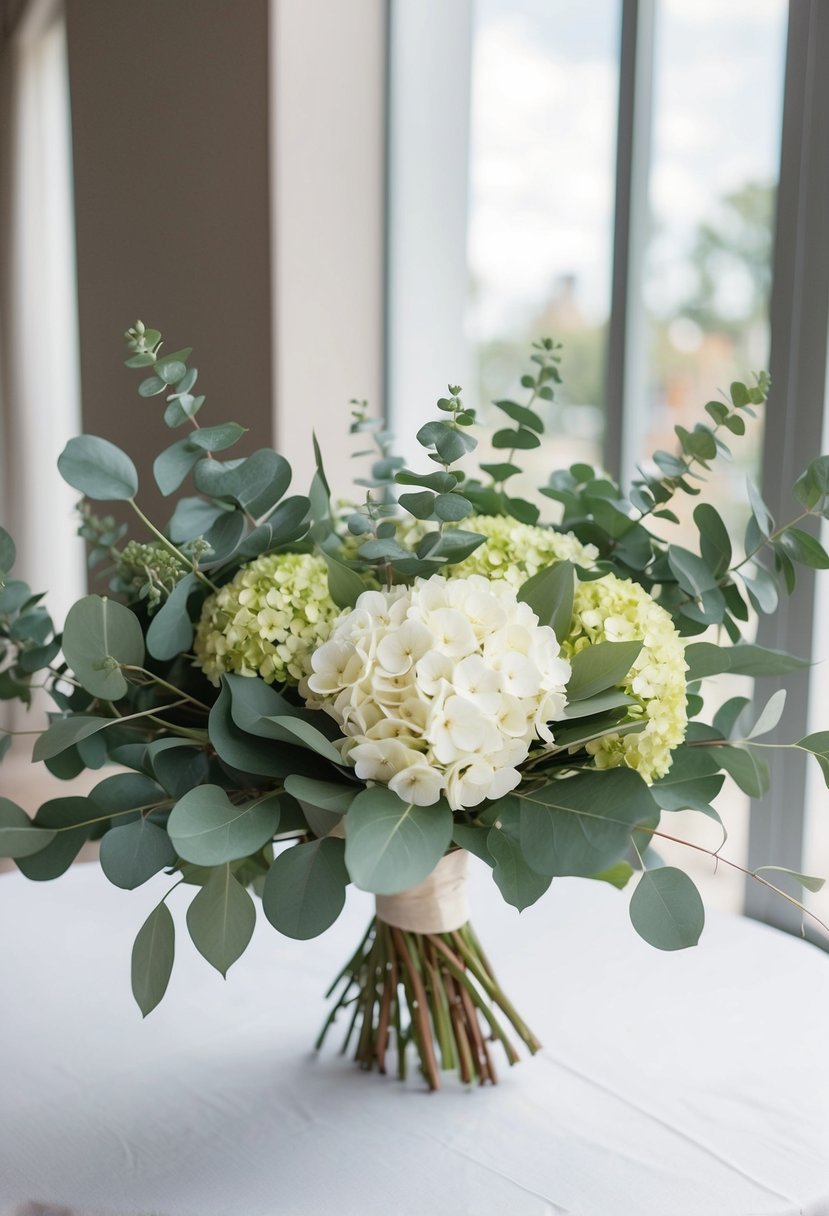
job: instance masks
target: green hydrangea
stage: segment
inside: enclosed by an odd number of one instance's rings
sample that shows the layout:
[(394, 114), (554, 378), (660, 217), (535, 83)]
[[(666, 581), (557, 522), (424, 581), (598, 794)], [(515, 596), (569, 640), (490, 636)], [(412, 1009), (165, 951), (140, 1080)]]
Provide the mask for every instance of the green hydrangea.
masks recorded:
[(608, 573), (595, 581), (578, 583), (571, 632), (563, 644), (563, 652), (569, 657), (590, 645), (604, 641), (642, 640), (644, 645), (622, 687), (635, 700), (637, 708), (629, 710), (629, 718), (641, 717), (645, 723), (643, 730), (631, 734), (606, 736), (586, 745), (598, 768), (609, 768), (623, 764), (636, 770), (649, 783), (666, 774), (671, 766), (671, 751), (683, 741), (687, 724), (684, 644), (669, 613), (657, 604), (643, 587), (629, 580)]
[(329, 593), (325, 559), (309, 554), (282, 553), (266, 555), (241, 567), (233, 579), (205, 602), (194, 640), (197, 661), (210, 681), (218, 686), (221, 674), (230, 672), (263, 678), (266, 682), (295, 683), (310, 672), (310, 656), (329, 636), (334, 621), (340, 614)]
[[(487, 540), (462, 562), (452, 567), (452, 574), (460, 576), (478, 574), (490, 579), (504, 579), (517, 589), (528, 577), (559, 560), (568, 560), (588, 568), (593, 566), (599, 552), (594, 546), (580, 542), (572, 533), (557, 532), (553, 528), (525, 525), (508, 516), (473, 515), (463, 520), (461, 526), (464, 530), (486, 536)], [(414, 522), (401, 533), (402, 542), (411, 545), (416, 543), (431, 525)]]
[[(657, 605), (647, 591), (634, 582), (608, 574), (596, 580), (577, 583), (571, 632), (562, 642), (562, 651), (568, 658), (588, 645), (607, 640), (643, 640), (644, 646), (622, 687), (637, 703), (629, 712), (631, 718), (641, 717), (646, 724), (640, 732), (608, 736), (587, 745), (599, 769), (624, 764), (637, 770), (648, 783), (664, 775), (671, 766), (671, 751), (683, 740), (687, 724), (684, 645), (668, 612)], [(481, 574), (490, 579), (505, 579), (517, 588), (529, 577), (560, 559), (591, 568), (598, 554), (594, 546), (582, 544), (574, 535), (523, 524), (503, 516), (473, 516), (463, 522), (464, 529), (486, 535), (487, 541), (461, 563), (452, 568), (452, 574)]]

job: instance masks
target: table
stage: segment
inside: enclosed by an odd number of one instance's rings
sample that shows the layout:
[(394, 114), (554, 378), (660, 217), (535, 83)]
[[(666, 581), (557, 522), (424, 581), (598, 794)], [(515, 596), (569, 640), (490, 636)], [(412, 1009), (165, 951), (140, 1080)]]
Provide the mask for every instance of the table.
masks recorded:
[(546, 1046), (540, 1055), (502, 1073), (498, 1088), (468, 1090), (450, 1078), (440, 1094), (427, 1095), (418, 1077), (406, 1083), (361, 1073), (332, 1046), (317, 1058), (308, 1050), (324, 1012), (321, 994), (362, 933), (371, 908), (369, 897), (353, 892), (341, 920), (322, 938), (302, 944), (279, 937), (264, 921), (224, 983), (187, 940), (183, 913), (191, 893), (181, 887), (170, 900), (180, 931), (172, 983), (163, 1004), (143, 1023), (129, 991), (129, 958), (134, 933), (169, 883), (163, 875), (131, 894), (111, 888), (96, 865), (77, 866), (51, 885), (30, 883), (17, 873), (0, 876), (0, 1213), (35, 1212), (26, 1202), (165, 1216), (505, 1216), (668, 1216), (818, 1216), (829, 1213), (829, 958), (814, 947), (750, 921), (712, 913), (698, 949), (663, 955), (638, 940), (627, 919), (626, 895), (600, 883), (558, 879), (542, 902), (519, 916), (502, 903), (482, 865), (472, 875), (474, 922), (511, 996)]

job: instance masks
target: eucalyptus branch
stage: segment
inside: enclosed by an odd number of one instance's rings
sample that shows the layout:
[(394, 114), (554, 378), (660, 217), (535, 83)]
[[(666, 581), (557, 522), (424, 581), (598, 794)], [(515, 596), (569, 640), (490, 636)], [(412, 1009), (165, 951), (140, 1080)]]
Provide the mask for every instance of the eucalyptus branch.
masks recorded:
[(718, 850), (713, 850), (653, 828), (638, 825), (635, 830), (649, 833), (654, 836), (679, 844), (703, 853), (713, 858), (716, 864), (722, 863), (759, 883), (779, 895), (816, 923), (829, 935), (829, 925), (808, 908), (800, 901), (764, 878), (756, 870), (751, 870), (721, 856)]
[(214, 593), (219, 590), (199, 568), (197, 563), (189, 560), (152, 522), (140, 509), (134, 499), (131, 498), (127, 500), (137, 515), (145, 525), (177, 560), (188, 573), (192, 572), (196, 577)]
[(107, 814), (79, 822), (52, 829), (56, 834), (69, 831), (73, 831), (79, 828), (91, 826), (127, 815), (136, 814), (148, 814), (174, 804), (176, 799), (170, 798), (156, 803), (152, 803)]
[(120, 668), (123, 672), (136, 673), (143, 675), (148, 678), (139, 686), (145, 686), (149, 681), (170, 691), (177, 697), (182, 698), (203, 711), (209, 713), (211, 707), (165, 680), (161, 677), (141, 666), (121, 663)]

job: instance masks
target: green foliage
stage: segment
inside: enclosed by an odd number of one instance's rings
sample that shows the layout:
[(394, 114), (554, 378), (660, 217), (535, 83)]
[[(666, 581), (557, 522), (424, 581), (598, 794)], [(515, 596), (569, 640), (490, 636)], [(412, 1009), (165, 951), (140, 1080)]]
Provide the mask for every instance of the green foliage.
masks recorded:
[(536, 790), (518, 790), (515, 795), (521, 802), (520, 838), (522, 852), (529, 866), (538, 873), (547, 876), (574, 875), (588, 877), (619, 862), (628, 848), (632, 828), (655, 815), (657, 809), (652, 794), (639, 775), (632, 770), (619, 768), (603, 772), (582, 772), (563, 780), (553, 781)]
[(138, 476), (134, 464), (126, 454), (109, 441), (96, 436), (85, 435), (69, 440), (58, 460), (58, 469), (66, 482), (90, 498), (97, 500), (129, 500), (134, 498), (138, 489)]
[(505, 901), (520, 911), (533, 904), (546, 892), (552, 880), (550, 876), (540, 874), (529, 865), (522, 850), (521, 837), (521, 804), (518, 798), (508, 796), (499, 803), (497, 820), (490, 830), (486, 839), (487, 851), (493, 863), (493, 878)]
[(265, 915), (277, 930), (289, 937), (304, 940), (318, 936), (336, 920), (343, 908), (349, 876), (344, 857), (345, 846), (343, 840), (327, 838), (292, 846), (276, 856), (265, 881), (262, 898)]
[(523, 583), (518, 593), (518, 599), (528, 604), (536, 614), (541, 624), (551, 626), (558, 639), (568, 636), (572, 617), (575, 587), (575, 568), (569, 561), (560, 561), (556, 565), (544, 568)]
[(87, 692), (99, 699), (113, 701), (120, 700), (127, 692), (127, 681), (121, 669), (123, 665), (141, 666), (144, 658), (144, 637), (139, 621), (131, 611), (115, 601), (95, 595), (90, 595), (76, 602), (68, 613), (63, 632), (62, 648), (68, 664)]
[(175, 864), (176, 854), (167, 832), (144, 817), (140, 817), (131, 822), (115, 827), (106, 834), (101, 842), (100, 857), (101, 867), (109, 881), (120, 888), (131, 890), (141, 885), (158, 872)]
[(255, 853), (273, 838), (279, 819), (279, 798), (271, 793), (235, 806), (222, 788), (211, 784), (204, 784), (193, 789), (178, 800), (169, 817), (167, 828), (172, 843), (180, 857), (199, 866), (217, 866)]
[(698, 890), (690, 878), (682, 871), (672, 866), (644, 871), (631, 898), (629, 909), (631, 922), (639, 935), (652, 946), (667, 951), (683, 949), (697, 944), (704, 926), (704, 909)]
[(376, 894), (394, 894), (414, 886), (426, 879), (449, 846), (452, 834), (452, 813), (443, 799), (431, 806), (417, 806), (405, 803), (385, 786), (377, 785), (362, 790), (352, 801), (346, 819), (346, 845), (345, 860), (349, 875), (357, 887)]
[(253, 934), (256, 918), (255, 906), (250, 896), (234, 875), (228, 863), (213, 870), (189, 906), (187, 913), (187, 925), (192, 940), (205, 959), (225, 978), (229, 968), (245, 951)]
[(175, 934), (174, 921), (163, 900), (152, 912), (140, 929), (135, 941), (132, 954), (132, 992), (143, 1016), (147, 1016), (158, 1004), (165, 994), (173, 967), (175, 947)]
[(48, 846), (55, 839), (55, 832), (35, 826), (22, 808), (10, 800), (0, 797), (0, 856), (7, 858), (23, 858), (36, 853)]

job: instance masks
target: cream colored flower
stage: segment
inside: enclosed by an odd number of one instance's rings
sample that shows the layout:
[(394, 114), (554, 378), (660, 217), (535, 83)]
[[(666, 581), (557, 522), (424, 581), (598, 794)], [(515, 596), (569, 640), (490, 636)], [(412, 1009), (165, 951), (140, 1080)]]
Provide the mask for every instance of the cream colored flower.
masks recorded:
[(454, 810), (502, 797), (520, 782), (519, 768), (536, 739), (553, 740), (547, 715), (560, 716), (566, 702), (565, 687), (571, 671), (550, 628), (541, 627), (529, 606), (519, 601), (507, 582), (492, 582), (475, 575), (469, 577), (416, 579), (413, 586), (361, 594), (354, 610), (338, 620), (329, 641), (311, 657), (311, 673), (299, 686), (308, 703), (331, 714), (347, 737), (341, 752), (361, 780), (384, 782), (404, 800), (431, 806), (443, 793)]

